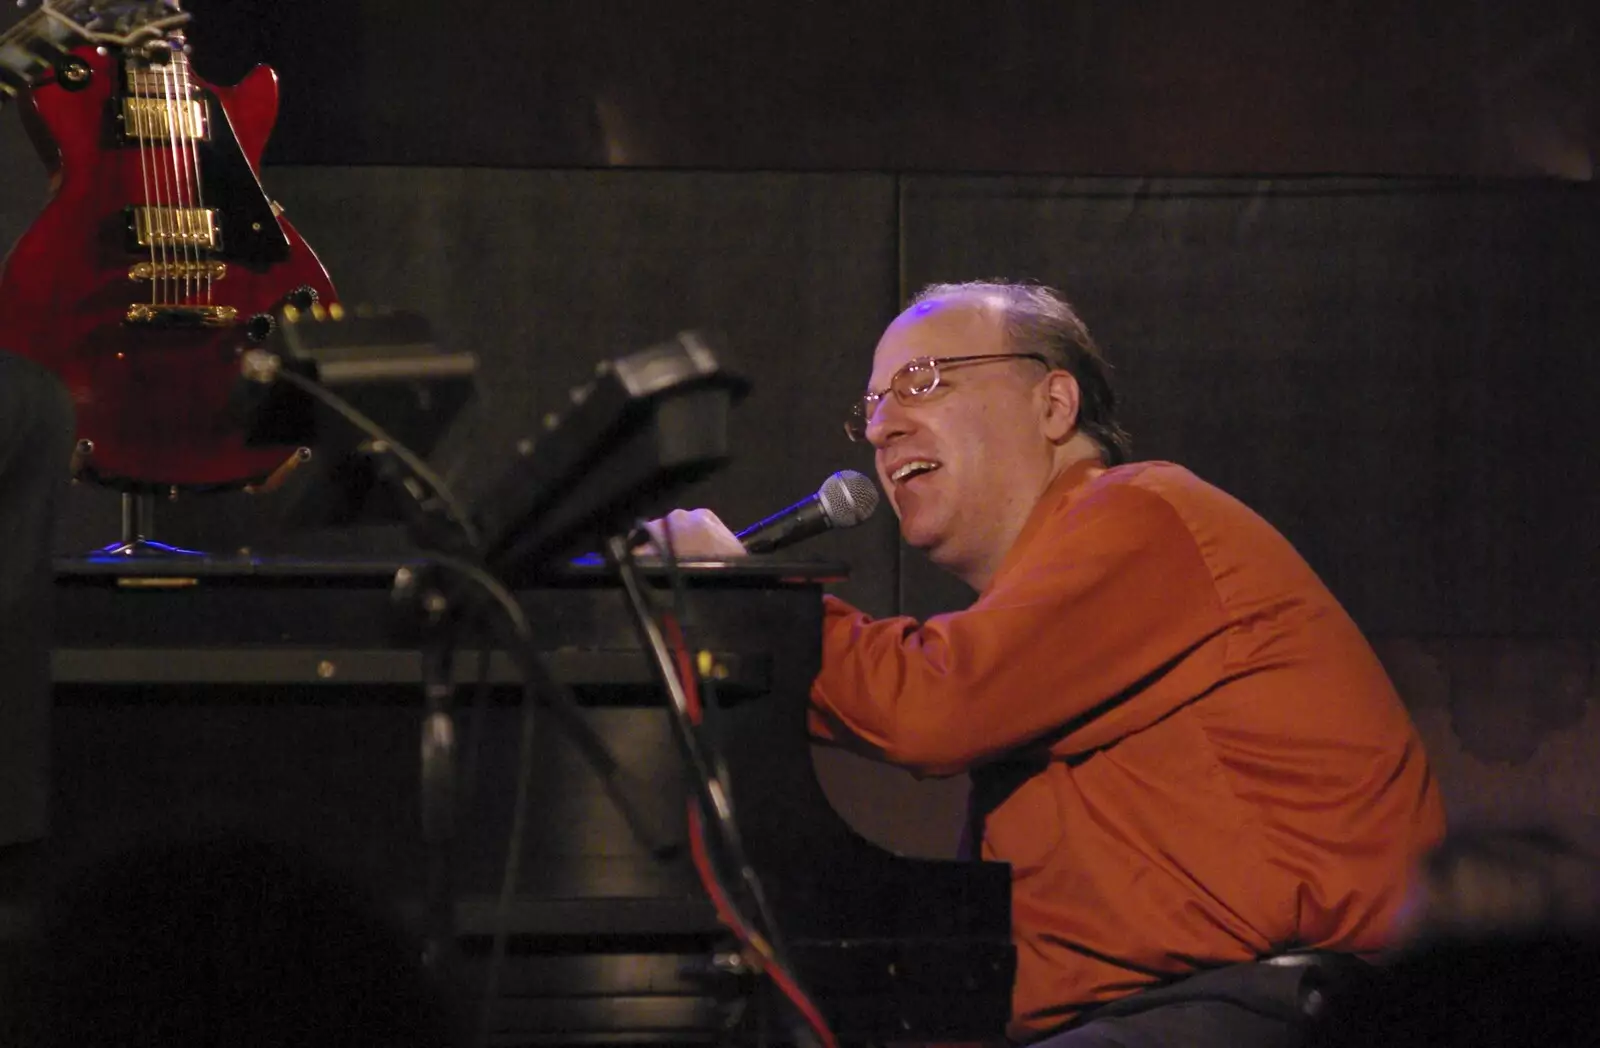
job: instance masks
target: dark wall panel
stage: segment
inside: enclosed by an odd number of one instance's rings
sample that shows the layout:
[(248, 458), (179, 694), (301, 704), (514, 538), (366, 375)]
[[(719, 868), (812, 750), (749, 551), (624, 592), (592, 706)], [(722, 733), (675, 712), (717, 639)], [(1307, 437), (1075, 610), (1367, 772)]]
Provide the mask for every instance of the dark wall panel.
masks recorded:
[[(275, 183), (308, 237), (313, 237), (347, 300), (412, 305), (431, 315), (454, 346), (479, 353), (483, 361), (483, 409), (440, 456), (469, 488), (500, 469), (505, 450), (590, 374), (596, 361), (628, 352), (688, 327), (722, 333), (730, 361), (753, 381), (752, 394), (735, 412), (735, 462), (685, 500), (712, 506), (736, 527), (807, 495), (831, 472), (859, 461), (834, 420), (860, 382), (851, 366), (860, 345), (873, 339), (894, 285), (893, 183), (886, 177), (341, 169), (297, 169), (278, 173)], [(851, 558), (863, 569), (851, 592), (869, 606), (887, 607), (894, 534), (885, 517), (853, 533), (824, 537), (807, 548), (814, 556)]]
[[(495, 473), (500, 455), (600, 361), (692, 325), (721, 329), (756, 390), (735, 415), (737, 461), (686, 499), (715, 507), (737, 526), (807, 494), (835, 468), (870, 468), (869, 456), (845, 443), (836, 420), (867, 377), (872, 344), (906, 292), (928, 281), (999, 275), (1037, 278), (1066, 288), (1110, 350), (1140, 454), (1178, 459), (1250, 502), (1289, 534), (1371, 633), (1396, 638), (1403, 653), (1430, 636), (1458, 639), (1404, 663), (1385, 650), (1463, 805), (1494, 795), (1509, 775), (1558, 807), (1579, 810), (1593, 726), (1561, 704), (1519, 735), (1472, 712), (1544, 709), (1526, 697), (1551, 692), (1540, 673), (1491, 675), (1458, 648), (1464, 634), (1592, 638), (1600, 598), (1594, 585), (1600, 519), (1596, 417), (1586, 405), (1600, 366), (1593, 342), (1600, 310), (1593, 288), (1600, 204), (1592, 186), (1334, 181), (1179, 181), (685, 172), (273, 166), (265, 182), (325, 261), (347, 300), (406, 306), (430, 315), (446, 344), (482, 355), (484, 400), (448, 438), (437, 460), (469, 492)], [(948, 851), (960, 802), (960, 780), (928, 788), (833, 753), (820, 764), (842, 811), (878, 839), (918, 854)], [(940, 610), (970, 596), (899, 547), (888, 510), (860, 530), (816, 540), (806, 551), (853, 565), (845, 593), (875, 612)], [(164, 507), (158, 537), (212, 549), (307, 542), (336, 550), (400, 545), (390, 529), (286, 540), (273, 534), (269, 504), (226, 496)], [(13, 116), (0, 117), (0, 243), (10, 243), (43, 204), (46, 181)], [(115, 538), (115, 496), (82, 488), (71, 497), (59, 548), (77, 551)], [(1592, 647), (1581, 646), (1578, 689), (1594, 695)], [(1417, 705), (1421, 678), (1448, 680), (1436, 705)]]
[(1600, 97), (1591, 71), (1600, 52), (1600, 9), (1582, 0), (1463, 4), (1456, 0), (1227, 1), (1015, 0), (1002, 4), (928, 0), (917, 4), (828, 0), (754, 5), (743, 0), (455, 0), (188, 0), (201, 70), (223, 79), (260, 60), (281, 66), (286, 84), (285, 131), (273, 155), (282, 162), (537, 166), (634, 166), (1217, 175), (1237, 172), (1518, 175), (1592, 180), (1600, 126)]
[[(499, 474), (517, 437), (532, 432), (545, 412), (565, 406), (569, 389), (585, 381), (598, 361), (630, 352), (688, 327), (722, 332), (731, 362), (755, 384), (734, 421), (735, 461), (685, 500), (713, 507), (737, 528), (811, 493), (829, 473), (848, 466), (871, 467), (838, 426), (845, 406), (864, 380), (870, 347), (895, 301), (894, 182), (885, 176), (512, 172), (491, 170), (292, 168), (267, 170), (267, 186), (321, 256), (346, 301), (413, 308), (431, 317), (446, 345), (480, 354), (482, 402), (448, 437), (437, 459), (470, 496)], [(240, 496), (188, 500), (161, 511), (167, 540), (210, 548), (276, 544), (261, 501)], [(879, 612), (892, 608), (895, 532), (888, 512), (853, 532), (824, 536), (805, 548), (808, 555), (854, 562), (859, 575), (843, 591)], [(66, 548), (97, 540), (115, 526), (114, 508), (98, 493), (79, 492), (63, 530)], [(35, 192), (5, 192), (8, 242), (37, 208)], [(393, 540), (391, 535), (319, 536), (331, 548)]]
[[(345, 169), (295, 168), (270, 173), (272, 186), (352, 301), (380, 299), (424, 309), (456, 346), (480, 353), (485, 362), (484, 409), (439, 455), (469, 487), (493, 464), (485, 458), (506, 447), (589, 373), (594, 362), (689, 327), (717, 328), (755, 387), (735, 416), (736, 460), (682, 501), (712, 506), (735, 528), (798, 500), (840, 467), (872, 472), (871, 455), (846, 440), (841, 424), (845, 408), (864, 386), (877, 336), (897, 307), (896, 184), (886, 176)], [(828, 795), (846, 819), (880, 844), (912, 854), (950, 854), (955, 847), (965, 780), (924, 785), (893, 769), (819, 748), (817, 772)], [(897, 608), (898, 537), (893, 512), (886, 506), (863, 527), (814, 539), (796, 552), (849, 563), (852, 578), (838, 592), (878, 615)]]
[[(1588, 635), (1600, 612), (1594, 577), (1600, 521), (1600, 469), (1593, 457), (1600, 426), (1584, 391), (1600, 387), (1593, 333), (1600, 321), (1592, 246), (1600, 235), (1600, 197), (1590, 188), (1321, 180), (1245, 182), (926, 178), (905, 181), (903, 211), (907, 291), (930, 281), (1000, 276), (1039, 280), (1065, 289), (1109, 352), (1140, 458), (1173, 458), (1249, 502), (1290, 536), (1369, 632), (1406, 635), (1474, 634)], [(908, 605), (921, 612), (961, 598), (914, 557), (905, 578)]]
[[(894, 180), (887, 176), (504, 171), (500, 170), (268, 167), (264, 182), (324, 261), (346, 301), (410, 307), (431, 317), (444, 344), (481, 355), (482, 403), (450, 433), (435, 460), (468, 493), (480, 491), (518, 435), (531, 431), (601, 359), (628, 352), (689, 326), (720, 330), (732, 361), (753, 380), (753, 391), (734, 414), (735, 461), (683, 499), (713, 507), (735, 528), (800, 499), (840, 467), (871, 471), (870, 456), (846, 441), (839, 423), (870, 369), (870, 350), (898, 300)], [(919, 854), (949, 853), (964, 787), (959, 780), (922, 791), (902, 773), (823, 750), (818, 763), (823, 784), (844, 816), (885, 845)], [(290, 536), (276, 530), (271, 501), (233, 495), (186, 499), (158, 507), (156, 538), (201, 549), (266, 548), (341, 551), (405, 548), (404, 536), (386, 527)], [(893, 514), (886, 508), (861, 528), (817, 538), (797, 553), (850, 564), (852, 577), (838, 592), (873, 612), (887, 614), (896, 607), (898, 542)], [(9, 245), (43, 204), (44, 178), (12, 120), (0, 122), (0, 240)], [(61, 552), (76, 552), (115, 541), (118, 513), (115, 494), (82, 486), (72, 491), (57, 540)]]

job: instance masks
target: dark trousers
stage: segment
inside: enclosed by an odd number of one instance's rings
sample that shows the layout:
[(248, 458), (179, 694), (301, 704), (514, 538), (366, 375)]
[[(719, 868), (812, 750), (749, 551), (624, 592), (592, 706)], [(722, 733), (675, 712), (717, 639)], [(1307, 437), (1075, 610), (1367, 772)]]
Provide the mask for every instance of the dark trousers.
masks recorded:
[(1296, 1048), (1303, 1043), (1308, 1026), (1330, 993), (1339, 994), (1360, 978), (1364, 963), (1341, 955), (1306, 955), (1293, 964), (1245, 963), (1199, 973), (1172, 984), (1147, 990), (1094, 1009), (1068, 1028), (1031, 1043), (1027, 1048)]
[(0, 846), (39, 839), (48, 831), (50, 719), (51, 709), (49, 662), (51, 635), (51, 538), (56, 509), (68, 479), (74, 432), (72, 401), (54, 375), (32, 362), (0, 351)]

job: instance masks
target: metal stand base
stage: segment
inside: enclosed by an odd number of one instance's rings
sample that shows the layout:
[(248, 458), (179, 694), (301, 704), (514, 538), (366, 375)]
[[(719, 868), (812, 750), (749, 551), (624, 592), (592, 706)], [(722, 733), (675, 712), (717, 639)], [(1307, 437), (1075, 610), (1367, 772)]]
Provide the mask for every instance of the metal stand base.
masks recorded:
[(205, 552), (185, 549), (154, 541), (148, 537), (148, 532), (153, 530), (154, 514), (154, 496), (147, 493), (132, 493), (124, 492), (121, 496), (121, 541), (96, 550), (93, 555), (129, 558), (207, 557)]

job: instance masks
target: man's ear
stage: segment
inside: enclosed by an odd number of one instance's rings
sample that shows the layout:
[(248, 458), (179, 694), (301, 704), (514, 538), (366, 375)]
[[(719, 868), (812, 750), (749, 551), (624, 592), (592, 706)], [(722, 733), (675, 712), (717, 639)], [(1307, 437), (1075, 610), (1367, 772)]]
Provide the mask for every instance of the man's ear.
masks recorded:
[(1064, 443), (1076, 433), (1081, 396), (1078, 382), (1072, 374), (1064, 370), (1052, 370), (1040, 387), (1045, 400), (1043, 419), (1044, 435), (1054, 444)]

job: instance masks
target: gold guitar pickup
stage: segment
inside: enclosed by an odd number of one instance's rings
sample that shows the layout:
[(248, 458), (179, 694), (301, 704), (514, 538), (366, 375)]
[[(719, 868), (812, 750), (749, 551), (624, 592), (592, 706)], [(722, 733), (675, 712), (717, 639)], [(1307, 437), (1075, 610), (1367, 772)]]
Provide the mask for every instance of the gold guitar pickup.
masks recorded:
[(128, 209), (130, 241), (135, 250), (166, 247), (207, 250), (219, 250), (221, 246), (221, 233), (217, 221), (217, 211), (213, 209), (164, 207), (134, 206)]
[(189, 142), (209, 140), (209, 124), (204, 103), (197, 100), (184, 101), (159, 97), (142, 97), (130, 96), (123, 99), (122, 110), (122, 125), (125, 138), (136, 141), (166, 141)]

